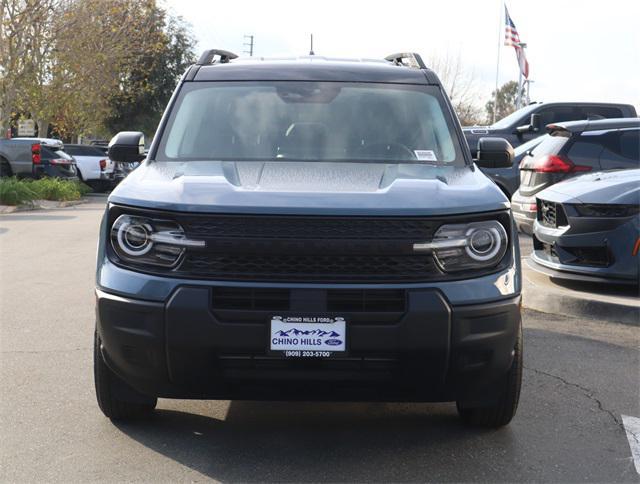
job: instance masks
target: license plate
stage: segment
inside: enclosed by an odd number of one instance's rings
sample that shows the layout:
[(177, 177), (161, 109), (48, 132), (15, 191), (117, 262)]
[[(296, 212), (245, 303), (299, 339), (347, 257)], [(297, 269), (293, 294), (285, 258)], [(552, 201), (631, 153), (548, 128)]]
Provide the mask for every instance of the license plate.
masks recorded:
[(273, 316), (270, 322), (270, 335), (269, 348), (271, 353), (294, 358), (324, 358), (346, 353), (346, 323), (344, 318), (340, 317), (314, 316)]

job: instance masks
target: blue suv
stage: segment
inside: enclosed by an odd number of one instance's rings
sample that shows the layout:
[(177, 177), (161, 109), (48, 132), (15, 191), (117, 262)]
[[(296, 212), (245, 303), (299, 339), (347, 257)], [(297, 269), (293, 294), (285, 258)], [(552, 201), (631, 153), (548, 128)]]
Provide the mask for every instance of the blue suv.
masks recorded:
[[(518, 241), (507, 197), (474, 164), (455, 113), (436, 75), (414, 54), (394, 54), (383, 60), (336, 60), (317, 56), (273, 60), (239, 59), (228, 51), (208, 50), (181, 78), (144, 161), (111, 193), (101, 227), (97, 266), (97, 314), (94, 361), (97, 401), (105, 415), (114, 420), (141, 416), (153, 411), (158, 398), (454, 402), (465, 423), (497, 427), (509, 423), (517, 409), (522, 375), (521, 280)], [(109, 158), (126, 164), (145, 158), (143, 134), (123, 131), (110, 140)], [(511, 166), (514, 151), (504, 139), (480, 139), (477, 165)]]

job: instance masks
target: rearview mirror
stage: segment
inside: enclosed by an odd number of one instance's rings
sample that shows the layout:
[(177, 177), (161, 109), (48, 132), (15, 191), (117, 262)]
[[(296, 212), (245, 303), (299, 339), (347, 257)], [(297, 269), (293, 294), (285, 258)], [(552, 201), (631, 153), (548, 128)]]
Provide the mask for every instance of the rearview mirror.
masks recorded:
[(477, 147), (477, 158), (476, 162), (479, 167), (484, 168), (507, 168), (513, 166), (514, 152), (513, 148), (509, 142), (503, 138), (489, 137), (484, 137), (479, 139)]
[(140, 132), (132, 132), (127, 131), (123, 132), (120, 132), (112, 138), (108, 146), (108, 155), (111, 160), (118, 162), (137, 162), (143, 160), (145, 156), (144, 151), (145, 146), (144, 141), (144, 134)]

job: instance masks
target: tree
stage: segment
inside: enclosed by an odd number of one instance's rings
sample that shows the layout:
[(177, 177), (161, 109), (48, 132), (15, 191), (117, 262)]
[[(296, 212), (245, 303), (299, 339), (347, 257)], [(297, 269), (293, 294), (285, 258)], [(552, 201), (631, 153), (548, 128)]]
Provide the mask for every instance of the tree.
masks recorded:
[(429, 66), (439, 77), (445, 90), (450, 98), (462, 125), (473, 125), (482, 122), (482, 112), (480, 107), (475, 104), (478, 97), (476, 90), (476, 80), (475, 73), (466, 69), (463, 64), (460, 53), (453, 57), (448, 51), (441, 55), (434, 55), (429, 58)]
[(48, 114), (42, 112), (52, 109), (42, 88), (51, 77), (49, 58), (52, 52), (54, 32), (52, 25), (57, 0), (0, 0), (0, 127), (3, 135), (11, 120), (16, 117), (21, 110), (33, 111), (33, 117), (41, 124)]
[[(193, 41), (185, 24), (169, 15), (152, 0), (0, 0), (0, 127), (7, 126), (14, 117), (27, 116), (37, 120), (40, 135), (46, 135), (50, 123), (54, 124), (57, 132), (66, 139), (87, 133), (108, 135), (110, 120), (119, 119), (131, 130), (139, 126), (146, 130), (155, 123), (179, 76), (193, 57)], [(141, 114), (136, 120), (129, 117), (133, 112)]]
[(132, 57), (123, 70), (121, 84), (110, 100), (111, 113), (106, 120), (106, 126), (112, 132), (124, 130), (138, 130), (147, 133), (153, 133), (179, 78), (195, 60), (194, 41), (184, 21), (180, 18), (167, 17), (163, 11), (158, 11), (154, 19), (153, 30), (156, 43), (149, 50)]
[[(495, 119), (496, 121), (510, 114), (516, 110), (516, 100), (518, 88), (518, 83), (514, 81), (509, 81), (500, 87), (497, 92), (497, 107)], [(492, 91), (491, 100), (487, 102), (485, 106), (487, 117), (490, 122), (493, 118), (494, 108), (496, 97), (496, 91)]]

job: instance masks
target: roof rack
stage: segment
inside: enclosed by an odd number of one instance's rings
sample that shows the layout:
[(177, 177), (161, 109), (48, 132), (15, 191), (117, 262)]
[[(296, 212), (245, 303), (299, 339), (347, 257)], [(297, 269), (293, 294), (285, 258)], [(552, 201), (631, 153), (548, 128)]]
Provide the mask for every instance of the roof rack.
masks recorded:
[(217, 56), (219, 57), (218, 63), (228, 63), (229, 61), (238, 57), (238, 55), (229, 51), (216, 49), (208, 49), (210, 50), (205, 50), (196, 63), (196, 65), (209, 65), (216, 62), (214, 61), (214, 57)]
[(424, 63), (421, 57), (418, 53), (395, 53), (397, 54), (392, 54), (385, 57), (384, 59), (397, 65), (412, 67), (422, 69), (426, 69), (427, 67)]

